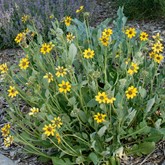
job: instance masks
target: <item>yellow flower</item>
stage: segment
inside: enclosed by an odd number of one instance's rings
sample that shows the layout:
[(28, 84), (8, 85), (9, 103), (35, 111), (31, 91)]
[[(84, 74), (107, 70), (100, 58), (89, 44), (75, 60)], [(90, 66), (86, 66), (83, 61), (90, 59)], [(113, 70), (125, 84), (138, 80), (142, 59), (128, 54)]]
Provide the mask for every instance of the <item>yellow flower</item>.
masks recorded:
[(88, 58), (93, 58), (95, 54), (94, 51), (95, 50), (92, 50), (89, 48), (87, 49), (83, 52), (84, 58), (90, 59)]
[(73, 34), (69, 33), (68, 33), (66, 37), (68, 43), (70, 43), (74, 40), (75, 36)]
[(128, 28), (125, 33), (127, 36), (127, 37), (131, 39), (132, 38), (136, 36), (136, 32), (135, 28)]
[(51, 42), (49, 44), (51, 51), (55, 45)]
[(18, 43), (20, 43), (23, 39), (25, 37), (24, 33), (21, 33), (17, 34), (17, 35), (15, 39), (15, 42)]
[(9, 136), (5, 138), (4, 139), (4, 143), (5, 147), (10, 147), (13, 142), (14, 138), (14, 137), (10, 135), (11, 136)]
[(76, 14), (77, 13), (81, 12), (84, 8), (84, 6), (80, 6), (80, 8), (76, 10)]
[(7, 64), (5, 63), (0, 65), (0, 70), (2, 74), (7, 72), (8, 70)]
[(21, 18), (21, 19), (23, 23), (27, 22), (28, 18), (29, 20), (29, 15), (23, 15)]
[(155, 54), (154, 59), (155, 62), (160, 63), (161, 63), (161, 62), (164, 58), (164, 56), (160, 54)]
[(27, 27), (24, 31), (24, 33), (28, 33), (29, 31), (29, 29)]
[(154, 36), (151, 37), (156, 40), (158, 42), (163, 41), (163, 39), (161, 38), (159, 33), (158, 33)]
[(145, 41), (148, 40), (148, 34), (145, 32), (141, 32), (140, 35), (140, 39), (141, 41)]
[(19, 66), (20, 68), (26, 70), (29, 66), (29, 62), (28, 58), (22, 58), (20, 61)]
[(15, 88), (14, 86), (10, 86), (8, 92), (9, 92), (8, 96), (13, 98), (14, 97), (18, 94), (18, 92)]
[(96, 101), (98, 101), (100, 103), (106, 103), (107, 101), (107, 96), (105, 92), (100, 93), (102, 92), (98, 92), (98, 95), (95, 96)]
[(63, 67), (58, 66), (56, 69), (57, 73), (56, 71), (56, 76), (59, 77), (61, 76), (62, 77), (66, 75), (67, 74), (66, 70), (67, 72), (67, 69)]
[(54, 120), (50, 121), (54, 124), (52, 124), (56, 129), (56, 127), (60, 128), (63, 123), (62, 122), (60, 117), (54, 117)]
[(106, 114), (102, 114), (98, 113), (95, 115), (94, 114), (94, 119), (97, 123), (101, 123), (105, 121)]
[(66, 16), (64, 20), (66, 26), (70, 26), (72, 18), (70, 16)]
[(152, 52), (149, 53), (150, 58), (153, 58), (153, 60), (156, 54), (153, 50)]
[(10, 129), (11, 127), (9, 123), (7, 124), (6, 124), (3, 126), (7, 129)]
[(153, 51), (157, 53), (162, 52), (164, 47), (163, 47), (162, 43), (157, 42), (157, 43), (154, 44), (152, 48)]
[(132, 62), (131, 65), (132, 66), (128, 69), (127, 73), (128, 71), (128, 74), (133, 75), (135, 72), (136, 74), (139, 68), (137, 64)]
[(132, 99), (136, 96), (138, 92), (136, 87), (132, 86), (130, 87), (129, 87), (125, 93), (128, 100), (129, 99), (131, 98)]
[(117, 51), (115, 57), (116, 58), (118, 58), (120, 56), (121, 52)]
[(1, 128), (1, 132), (3, 137), (7, 137), (9, 135), (10, 131), (10, 124), (6, 124)]
[(113, 103), (116, 99), (117, 98), (113, 97), (108, 98), (107, 96), (106, 103), (109, 104), (113, 104)]
[(48, 80), (49, 84), (52, 80), (53, 82), (53, 75), (49, 72), (50, 73), (46, 73), (46, 74), (43, 78), (49, 79)]
[(59, 145), (61, 142), (61, 138), (59, 134), (60, 133), (56, 133), (56, 138), (58, 142)]
[(54, 136), (55, 131), (56, 131), (53, 125), (51, 124), (47, 125), (45, 125), (43, 129), (44, 130), (44, 134), (47, 136), (51, 136), (50, 135)]
[(69, 82), (62, 81), (61, 85), (60, 83), (59, 86), (59, 92), (62, 93), (62, 92), (65, 93), (69, 92), (71, 90), (71, 86)]
[(105, 35), (101, 35), (103, 36), (99, 39), (101, 41), (102, 45), (107, 46), (108, 46), (109, 42), (109, 36)]
[(55, 17), (52, 15), (50, 15), (49, 18), (52, 19)]
[(108, 36), (108, 37), (112, 35), (113, 32), (112, 29), (108, 28), (109, 29), (104, 29), (104, 32), (103, 30), (102, 35)]
[(128, 63), (132, 60), (129, 58), (125, 60), (125, 64), (128, 65)]
[(31, 117), (32, 116), (39, 112), (39, 109), (34, 107), (32, 108), (30, 108), (30, 112), (28, 113)]
[(41, 53), (45, 55), (46, 53), (50, 53), (50, 51), (51, 51), (53, 47), (52, 43), (49, 44), (45, 43), (43, 44), (42, 45), (40, 51)]
[(31, 35), (31, 37), (34, 37), (36, 33), (34, 32), (32, 32)]

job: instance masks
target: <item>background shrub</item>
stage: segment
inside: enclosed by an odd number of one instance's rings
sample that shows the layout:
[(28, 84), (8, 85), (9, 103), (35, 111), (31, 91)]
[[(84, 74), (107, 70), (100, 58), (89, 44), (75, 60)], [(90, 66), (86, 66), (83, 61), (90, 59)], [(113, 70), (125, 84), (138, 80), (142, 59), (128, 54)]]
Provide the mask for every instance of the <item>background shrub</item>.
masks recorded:
[(60, 19), (67, 15), (74, 16), (76, 15), (75, 11), (79, 8), (80, 5), (84, 5), (86, 11), (90, 11), (91, 15), (95, 15), (94, 13), (97, 11), (96, 2), (95, 0), (91, 1), (85, 0), (49, 0), (45, 1), (41, 0), (1, 0), (0, 3), (0, 49), (2, 48), (11, 47), (15, 47), (16, 45), (14, 41), (14, 39), (18, 33), (24, 30), (25, 30), (25, 24), (21, 21), (21, 17), (24, 15), (29, 15), (30, 17), (30, 21), (33, 20), (36, 26), (40, 33), (43, 33), (45, 36), (42, 37), (47, 38), (48, 34), (48, 30), (49, 30), (51, 26), (50, 15), (52, 15), (57, 18)]
[(128, 16), (132, 18), (156, 18), (154, 17), (165, 15), (165, 1), (163, 0), (132, 0), (118, 0), (118, 5), (120, 6), (124, 6), (124, 13)]

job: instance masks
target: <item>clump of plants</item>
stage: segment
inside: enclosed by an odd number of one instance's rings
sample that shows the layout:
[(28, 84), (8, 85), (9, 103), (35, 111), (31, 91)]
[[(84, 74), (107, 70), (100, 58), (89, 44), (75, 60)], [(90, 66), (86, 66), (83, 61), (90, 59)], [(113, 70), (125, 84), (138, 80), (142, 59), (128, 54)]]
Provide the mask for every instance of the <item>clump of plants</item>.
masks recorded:
[(126, 15), (127, 16), (134, 19), (149, 18), (157, 18), (163, 16), (165, 16), (165, 1), (163, 0), (144, 0), (138, 1), (140, 0), (118, 0), (117, 3), (120, 6), (124, 6), (124, 12)]
[[(133, 27), (126, 27), (126, 18), (123, 13), (123, 9), (119, 7), (118, 14), (118, 18), (113, 22), (114, 28), (112, 29), (108, 26), (111, 19), (107, 19), (96, 27), (90, 27), (88, 20), (88, 13), (84, 12), (83, 5), (77, 10), (84, 18), (84, 22), (66, 15), (64, 22), (52, 21), (53, 28), (50, 29), (52, 39), (46, 43), (41, 35), (34, 27), (28, 24), (28, 33), (20, 33), (16, 36), (15, 40), (25, 52), (25, 56), (16, 64), (5, 63), (0, 65), (2, 84), (5, 97), (9, 105), (6, 118), (8, 122), (1, 129), (2, 136), (4, 137), (4, 144), (8, 147), (13, 143), (23, 145), (26, 152), (40, 156), (47, 160), (51, 159), (54, 165), (85, 164), (110, 164), (114, 165), (118, 164), (121, 157), (133, 154), (138, 156), (152, 152), (155, 147), (155, 143), (164, 138), (165, 115), (164, 108), (165, 97), (164, 94), (164, 76), (165, 72), (163, 62), (163, 46), (160, 34), (154, 36), (150, 36), (145, 32)], [(26, 102), (26, 108), (21, 107), (22, 102)], [(35, 38), (30, 35), (35, 33)]]
[[(73, 11), (76, 11), (80, 5), (83, 5), (89, 12), (90, 10), (91, 15), (96, 15), (97, 10), (98, 12), (98, 7), (95, 0), (94, 1), (82, 0), (72, 0), (68, 1), (64, 0), (49, 0), (45, 1), (41, 0), (8, 0), (4, 1), (2, 0), (0, 3), (0, 49), (15, 47), (17, 46), (14, 41), (14, 39), (18, 32), (21, 32), (26, 31), (26, 27), (29, 22), (33, 22), (38, 32), (42, 33), (45, 41), (49, 36), (49, 29), (52, 27), (51, 22), (55, 17), (61, 20), (65, 15), (69, 15), (73, 17), (79, 17), (79, 14)], [(95, 18), (91, 16), (91, 20)]]

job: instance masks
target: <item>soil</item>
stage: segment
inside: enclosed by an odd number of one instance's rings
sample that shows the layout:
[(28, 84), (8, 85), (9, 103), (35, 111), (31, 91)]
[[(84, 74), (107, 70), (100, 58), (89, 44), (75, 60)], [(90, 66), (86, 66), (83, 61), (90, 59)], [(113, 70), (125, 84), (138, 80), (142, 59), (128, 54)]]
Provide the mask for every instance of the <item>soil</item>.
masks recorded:
[[(121, 165), (165, 165), (165, 140), (160, 142), (156, 145), (156, 149), (150, 154), (146, 156), (140, 157), (123, 157), (121, 160)], [(2, 138), (0, 136), (0, 153), (8, 157), (13, 160), (14, 160), (17, 165), (51, 165), (51, 161), (50, 163), (42, 163), (38, 161), (38, 157), (30, 155), (25, 154), (21, 152), (22, 147), (20, 146), (12, 146), (12, 147), (8, 149), (4, 147), (2, 142)], [(165, 19), (161, 18), (160, 18), (156, 20), (142, 20), (138, 21), (134, 20), (128, 21), (127, 26), (138, 28), (152, 35), (156, 33), (160, 33), (164, 41), (165, 41)], [(105, 0), (104, 1), (100, 1), (98, 0), (98, 3), (100, 10), (98, 13), (97, 21), (96, 24), (98, 24), (107, 17), (114, 18), (116, 17), (116, 13), (117, 9), (114, 4), (114, 1), (110, 1), (109, 3), (105, 3)], [(0, 51), (0, 64), (5, 62), (16, 63), (19, 61), (17, 60), (23, 56), (24, 56), (24, 52), (20, 49), (5, 49), (7, 50)], [(5, 114), (5, 110), (8, 106), (4, 99), (3, 98), (0, 93), (0, 127), (5, 123), (4, 114)], [(0, 87), (0, 92), (2, 92), (2, 90)]]

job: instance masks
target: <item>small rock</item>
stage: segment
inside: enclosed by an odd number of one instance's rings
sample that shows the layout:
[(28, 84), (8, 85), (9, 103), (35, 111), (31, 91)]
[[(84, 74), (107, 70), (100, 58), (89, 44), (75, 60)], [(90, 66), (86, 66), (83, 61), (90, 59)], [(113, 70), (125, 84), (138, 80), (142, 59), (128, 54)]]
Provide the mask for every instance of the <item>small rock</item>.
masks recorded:
[(14, 162), (5, 156), (0, 154), (0, 165), (16, 165)]

